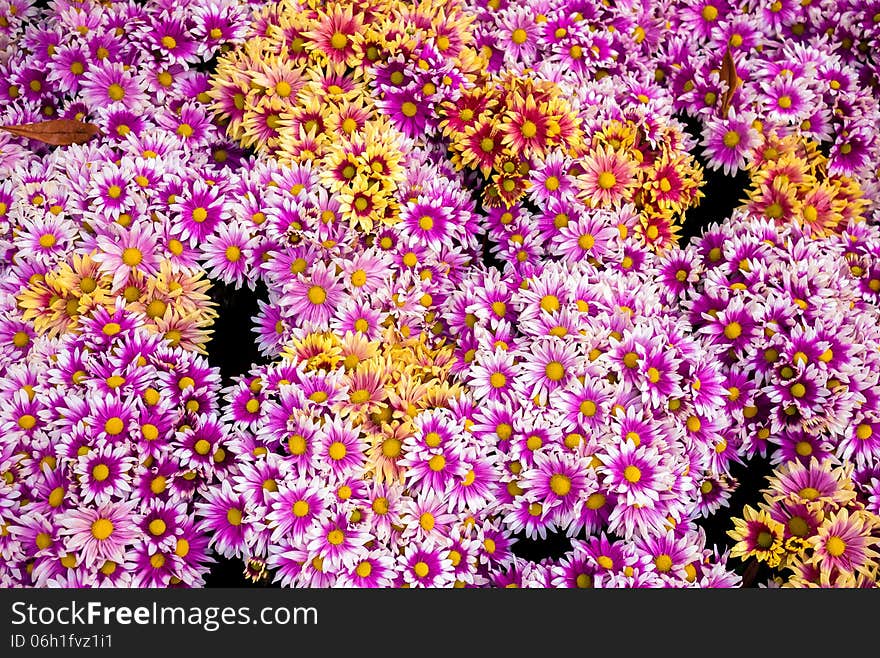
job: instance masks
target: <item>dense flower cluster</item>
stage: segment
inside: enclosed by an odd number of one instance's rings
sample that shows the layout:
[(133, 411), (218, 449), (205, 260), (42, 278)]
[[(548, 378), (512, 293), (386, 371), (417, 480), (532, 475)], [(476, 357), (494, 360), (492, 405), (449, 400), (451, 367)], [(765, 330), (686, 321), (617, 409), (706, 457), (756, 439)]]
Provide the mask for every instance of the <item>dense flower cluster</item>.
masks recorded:
[[(724, 506), (731, 485), (729, 465), (738, 458), (736, 444), (727, 440), (726, 392), (715, 352), (705, 340), (687, 335), (687, 324), (666, 305), (651, 259), (636, 270), (598, 270), (586, 263), (573, 267), (549, 265), (529, 278), (500, 277), (492, 270), (473, 274), (454, 299), (449, 323), (457, 332), (459, 377), (467, 384), (476, 405), (473, 436), (494, 446), (500, 454), (504, 487), (500, 492), (504, 525), (531, 538), (544, 538), (550, 531), (590, 537), (613, 535), (629, 540), (651, 541), (674, 529), (677, 541), (698, 540), (691, 522)], [(679, 578), (686, 563), (676, 563)]]
[(780, 139), (773, 137), (763, 139), (748, 167), (750, 182), (746, 207), (753, 215), (766, 217), (782, 225), (795, 223), (810, 237), (821, 237), (844, 230), (849, 224), (862, 221), (868, 202), (863, 196), (860, 186), (854, 179), (832, 173), (827, 159), (819, 150), (817, 143), (800, 139), (793, 134)]
[(0, 124), (13, 125), (60, 117), (94, 122), (102, 136), (94, 142), (50, 150), (41, 142), (0, 132), (0, 404), (0, 470), (3, 474), (0, 510), (1, 581), (4, 586), (202, 586), (212, 558), (205, 532), (194, 524), (195, 501), (235, 458), (225, 450), (226, 427), (218, 417), (219, 373), (202, 357), (216, 311), (208, 295), (207, 269), (221, 279), (238, 257), (224, 241), (225, 199), (233, 188), (230, 168), (241, 159), (207, 114), (208, 74), (196, 69), (224, 44), (238, 39), (247, 24), (247, 5), (222, 0), (198, 5), (57, 3), (44, 10), (22, 3), (7, 4), (2, 30), (8, 47), (0, 56)]
[[(236, 162), (228, 142), (206, 113), (208, 76), (194, 67), (242, 32), (244, 9), (238, 3), (219, 1), (192, 8), (166, 9), (158, 3), (143, 6), (116, 3), (109, 10), (92, 3), (68, 12), (56, 7), (43, 21), (23, 22), (20, 40), (27, 45), (0, 59), (0, 74), (9, 84), (0, 122), (13, 125), (56, 116), (92, 120), (104, 136), (98, 143), (57, 149), (42, 158), (36, 157), (46, 147), (35, 140), (22, 140), (29, 150), (9, 150), (5, 180), (0, 185), (0, 245), (9, 268), (3, 286), (17, 301), (13, 316), (29, 323), (39, 333), (52, 337), (80, 330), (80, 320), (99, 307), (112, 312), (118, 300), (145, 317), (147, 328), (186, 348), (203, 352), (216, 313), (207, 295), (206, 268), (223, 279), (236, 267), (241, 253), (220, 225), (230, 217), (227, 201), (233, 181), (225, 165)], [(3, 131), (0, 140), (15, 139)]]
[(875, 469), (880, 463), (878, 415), (880, 340), (877, 265), (880, 232), (864, 223), (852, 224), (839, 236), (814, 240), (794, 225), (780, 229), (771, 221), (740, 216), (708, 230), (688, 248), (670, 255), (662, 276), (676, 287), (693, 327), (721, 347), (728, 409), (735, 421), (731, 428), (733, 438), (747, 456), (769, 454), (774, 463), (834, 456), (857, 465), (859, 469)]
[[(848, 176), (876, 191), (876, 164), (880, 150), (876, 135), (880, 106), (870, 80), (876, 81), (877, 65), (870, 50), (878, 32), (877, 3), (829, 0), (817, 2), (747, 2), (741, 5), (725, 0), (683, 0), (670, 6), (670, 32), (660, 45), (657, 74), (674, 94), (675, 108), (695, 118), (701, 125), (704, 150), (710, 165), (730, 173), (753, 165), (752, 150), (764, 140), (780, 139), (793, 134), (806, 141), (822, 143), (827, 147), (829, 177)], [(724, 75), (723, 59), (727, 52), (735, 66), (736, 80)]]
[(259, 345), (264, 355), (278, 356), (282, 344), (304, 331), (358, 332), (374, 340), (390, 325), (405, 334), (444, 333), (436, 313), (477, 254), (478, 227), (472, 201), (462, 178), (454, 172), (430, 138), (432, 109), (441, 99), (456, 98), (458, 87), (478, 61), (470, 45), (466, 17), (454, 2), (438, 16), (429, 4), (385, 3), (360, 7), (351, 3), (309, 4), (283, 2), (266, 7), (256, 20), (245, 46), (222, 56), (210, 90), (214, 109), (231, 137), (271, 157), (244, 199), (244, 215), (259, 223), (252, 247), (244, 256), (268, 287), (269, 299), (258, 316)]
[(484, 175), (494, 166), (493, 184), (484, 191), (487, 206), (518, 203), (513, 216), (524, 215), (511, 234), (521, 233), (520, 224), (533, 227), (532, 215), (549, 227), (531, 239), (537, 258), (553, 248), (542, 244), (569, 221), (593, 214), (590, 209), (634, 204), (640, 215), (631, 237), (659, 252), (676, 243), (684, 211), (699, 204), (703, 172), (692, 156), (694, 143), (676, 116), (671, 93), (654, 82), (654, 67), (663, 19), (659, 3), (589, 3), (549, 3), (541, 0), (522, 3), (476, 3), (476, 41), (491, 53), (485, 82), (463, 93), (461, 101), (445, 108), (449, 115), (444, 131), (452, 136), (453, 159), (482, 168)]
[[(129, 2), (0, 0), (0, 173), (0, 586), (202, 586), (215, 555), (243, 561), (249, 578), (293, 586), (736, 587), (747, 567), (728, 558), (757, 561), (774, 573), (768, 586), (875, 586), (880, 495), (880, 293), (878, 45), (880, 6), (877, 1), (579, 0), (332, 0)], [(211, 340), (221, 307), (232, 298), (253, 298), (254, 365), (222, 382)], [(709, 546), (709, 525), (731, 526), (723, 516), (746, 468), (767, 462), (775, 468), (763, 501), (732, 522), (732, 548)], [(685, 222), (704, 210), (729, 183), (731, 216), (693, 231), (691, 244), (678, 246)], [(98, 134), (56, 146), (27, 126), (58, 117)], [(537, 549), (557, 542), (554, 559)]]
[(821, 461), (813, 457), (808, 463), (788, 462), (773, 471), (757, 510), (747, 505), (742, 519), (734, 518), (735, 529), (728, 534), (737, 542), (730, 555), (746, 559), (753, 558), (768, 565), (775, 575), (769, 585), (779, 587), (834, 587), (838, 588), (875, 587), (880, 555), (874, 548), (880, 541), (880, 516), (869, 508), (863, 492), (852, 479), (852, 465), (844, 466), (832, 458)]
[(0, 554), (3, 558), (0, 581), (3, 586), (137, 586), (141, 587), (200, 586), (213, 558), (208, 551), (209, 535), (194, 522), (195, 500), (232, 462), (224, 426), (218, 418), (219, 373), (202, 358), (144, 329), (141, 317), (119, 304), (112, 312), (100, 306), (83, 317), (78, 333), (67, 332), (61, 339), (31, 338), (26, 356), (4, 370), (0, 379), (0, 469), (5, 483), (0, 500)]
[(251, 190), (238, 206), (259, 223), (241, 257), (252, 266), (251, 283), (258, 278), (267, 286), (268, 302), (261, 301), (257, 318), (258, 346), (263, 354), (275, 358), (285, 343), (308, 332), (354, 332), (376, 340), (388, 326), (406, 335), (442, 335), (445, 331), (438, 312), (479, 253), (473, 202), (451, 167), (432, 152), (414, 147), (401, 164), (401, 180), (393, 196), (402, 203), (394, 226), (364, 232), (341, 219), (341, 196), (322, 187), (314, 169), (298, 164), (285, 169), (270, 163), (249, 175)]
[(406, 338), (389, 329), (377, 340), (368, 340), (362, 333), (310, 333), (288, 346), (280, 360), (256, 369), (224, 390), (224, 419), (233, 427), (233, 450), (241, 456), (234, 471), (198, 507), (212, 533), (212, 543), (222, 555), (245, 558), (257, 579), (272, 571), (274, 580), (288, 586), (444, 586), (485, 581), (491, 565), (509, 562), (511, 541), (492, 520), (496, 469), (489, 447), (471, 441), (466, 418), (471, 411), (460, 386), (449, 375), (453, 363), (451, 347), (431, 348), (426, 337)]

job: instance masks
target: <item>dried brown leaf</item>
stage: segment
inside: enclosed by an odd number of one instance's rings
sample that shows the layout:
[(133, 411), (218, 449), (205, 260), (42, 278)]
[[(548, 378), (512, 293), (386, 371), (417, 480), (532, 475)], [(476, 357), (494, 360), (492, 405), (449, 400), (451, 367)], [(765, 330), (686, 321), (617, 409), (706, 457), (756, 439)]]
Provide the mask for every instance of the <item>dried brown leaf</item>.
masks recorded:
[(722, 116), (727, 116), (735, 92), (741, 81), (737, 74), (734, 59), (728, 46), (723, 59), (720, 74), (720, 79), (725, 82), (727, 88), (722, 98), (721, 110)]
[(99, 128), (95, 124), (87, 123), (71, 119), (54, 119), (40, 122), (16, 125), (0, 126), (0, 128), (17, 136), (23, 137), (52, 145), (61, 146), (76, 144), (83, 144), (99, 133)]

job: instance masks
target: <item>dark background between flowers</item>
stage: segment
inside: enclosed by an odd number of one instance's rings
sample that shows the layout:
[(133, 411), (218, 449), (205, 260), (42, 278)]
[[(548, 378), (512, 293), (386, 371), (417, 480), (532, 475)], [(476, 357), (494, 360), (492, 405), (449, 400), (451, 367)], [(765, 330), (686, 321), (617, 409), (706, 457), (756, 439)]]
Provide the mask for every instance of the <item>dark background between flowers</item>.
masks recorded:
[[(247, 373), (253, 365), (268, 363), (257, 350), (252, 319), (258, 312), (258, 299), (267, 300), (267, 292), (263, 283), (258, 283), (254, 292), (245, 288), (237, 290), (220, 282), (214, 282), (211, 292), (218, 314), (211, 340), (207, 346), (210, 363), (220, 369), (224, 385), (231, 383), (234, 377)], [(723, 221), (745, 196), (749, 177), (742, 171), (735, 178), (706, 168), (706, 162), (696, 153), (699, 162), (704, 168), (704, 197), (699, 207), (687, 211), (679, 243), (684, 245), (711, 224)], [(731, 516), (740, 516), (744, 504), (756, 504), (771, 468), (767, 460), (757, 457), (744, 465), (733, 464), (732, 475), (740, 484), (729, 500), (731, 505), (699, 523), (706, 531), (708, 547), (716, 546), (720, 552), (733, 544), (725, 532), (733, 527)], [(255, 583), (245, 576), (245, 565), (241, 560), (218, 557), (206, 578), (206, 587), (272, 587), (271, 576)], [(571, 548), (571, 540), (561, 533), (555, 533), (542, 540), (532, 540), (520, 535), (513, 547), (514, 554), (525, 559), (538, 561), (547, 557), (558, 558)], [(758, 581), (766, 580), (766, 571), (753, 561), (745, 563), (732, 559), (728, 565), (743, 576), (743, 587), (754, 587)], [(688, 117), (679, 116), (691, 134), (699, 141), (699, 125)], [(490, 246), (484, 236), (483, 245), (483, 260), (488, 265), (501, 266), (488, 251)]]

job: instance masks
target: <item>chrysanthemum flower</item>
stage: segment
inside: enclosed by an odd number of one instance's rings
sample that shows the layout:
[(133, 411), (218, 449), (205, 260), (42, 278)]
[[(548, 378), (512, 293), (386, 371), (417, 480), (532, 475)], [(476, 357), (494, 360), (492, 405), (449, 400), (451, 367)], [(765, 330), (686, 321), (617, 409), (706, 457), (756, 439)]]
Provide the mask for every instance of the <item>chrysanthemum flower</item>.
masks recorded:
[(140, 79), (125, 68), (121, 62), (113, 62), (99, 61), (90, 65), (88, 69), (83, 75), (80, 83), (84, 102), (95, 108), (118, 104), (130, 110), (135, 111), (144, 107), (147, 103), (148, 99)]
[(578, 177), (577, 182), (582, 198), (592, 207), (603, 207), (616, 206), (628, 201), (631, 191), (635, 184), (635, 165), (627, 156), (612, 149), (601, 146), (589, 154), (588, 158), (582, 163), (583, 173)]
[(333, 312), (341, 299), (342, 290), (336, 277), (330, 268), (318, 262), (307, 277), (298, 277), (288, 284), (288, 291), (282, 301), (288, 313), (296, 317), (298, 323), (305, 327), (318, 329), (326, 327)]
[(120, 231), (118, 236), (98, 235), (96, 243), (99, 251), (93, 255), (93, 260), (100, 264), (101, 271), (113, 277), (113, 289), (119, 290), (133, 271), (149, 274), (157, 273), (158, 258), (155, 236), (150, 229), (139, 224), (128, 231)]
[(754, 127), (754, 116), (746, 113), (739, 115), (732, 111), (726, 118), (721, 119), (714, 117), (708, 120), (703, 131), (703, 138), (702, 145), (710, 167), (721, 170), (728, 175), (732, 175), (745, 167), (752, 150), (758, 146), (759, 142), (758, 134)]
[(856, 511), (851, 514), (845, 507), (839, 513), (829, 516), (819, 528), (817, 533), (811, 540), (814, 550), (812, 558), (814, 564), (825, 575), (839, 571), (845, 574), (864, 574), (873, 577), (880, 554), (872, 548), (879, 540), (873, 535), (877, 522), (877, 517), (865, 512)]
[(727, 533), (737, 542), (731, 551), (731, 557), (753, 557), (760, 562), (765, 562), (771, 567), (779, 566), (783, 553), (784, 526), (773, 518), (765, 511), (758, 511), (747, 505), (743, 511), (744, 519), (734, 518), (735, 529)]

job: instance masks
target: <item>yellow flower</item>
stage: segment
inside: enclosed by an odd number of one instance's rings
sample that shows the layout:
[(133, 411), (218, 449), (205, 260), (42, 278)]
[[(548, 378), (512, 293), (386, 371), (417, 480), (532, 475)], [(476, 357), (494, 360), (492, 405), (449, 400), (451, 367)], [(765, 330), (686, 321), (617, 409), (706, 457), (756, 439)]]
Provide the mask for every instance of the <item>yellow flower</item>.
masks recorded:
[(785, 553), (784, 544), (784, 526), (781, 522), (774, 520), (766, 510), (756, 510), (750, 506), (746, 505), (743, 514), (744, 518), (733, 518), (735, 529), (726, 533), (737, 542), (731, 550), (730, 556), (745, 559), (753, 557), (760, 562), (766, 562), (771, 568), (779, 566)]
[(161, 318), (156, 318), (154, 322), (145, 325), (151, 332), (160, 334), (169, 341), (172, 346), (206, 355), (205, 345), (209, 340), (212, 332), (213, 318), (197, 311), (187, 313), (175, 309)]
[(322, 333), (310, 333), (294, 341), (282, 350), (282, 358), (293, 361), (305, 362), (307, 370), (331, 370), (337, 368), (343, 360), (341, 340), (334, 334), (329, 332)]

